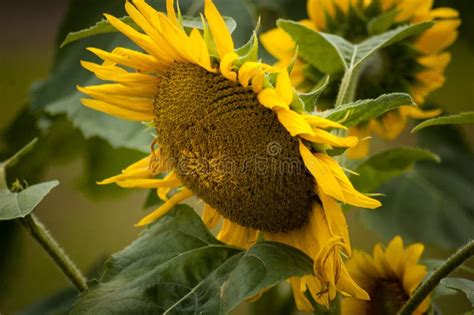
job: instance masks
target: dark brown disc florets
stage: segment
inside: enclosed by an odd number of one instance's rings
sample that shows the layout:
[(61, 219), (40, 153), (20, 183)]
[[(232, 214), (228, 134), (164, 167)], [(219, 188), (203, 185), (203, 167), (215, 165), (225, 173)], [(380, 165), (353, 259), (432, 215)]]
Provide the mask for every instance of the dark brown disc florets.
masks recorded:
[(198, 66), (185, 63), (174, 63), (163, 76), (160, 83), (155, 104), (157, 139), (162, 154), (173, 168), (183, 184), (225, 217), (240, 225), (269, 232), (286, 232), (297, 229), (307, 222), (315, 196), (313, 192), (314, 184), (312, 176), (308, 173), (299, 154), (298, 143), (279, 122), (274, 112), (259, 104), (256, 94), (250, 89), (228, 80), (220, 74), (211, 73)]

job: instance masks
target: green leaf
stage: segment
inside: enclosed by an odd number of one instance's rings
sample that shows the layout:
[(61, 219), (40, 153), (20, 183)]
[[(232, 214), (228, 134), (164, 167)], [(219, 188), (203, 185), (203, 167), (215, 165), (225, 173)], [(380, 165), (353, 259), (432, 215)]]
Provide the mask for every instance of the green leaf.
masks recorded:
[(403, 93), (392, 93), (390, 94), (385, 94), (375, 99), (360, 100), (352, 103), (348, 103), (331, 110), (329, 110), (323, 113), (326, 118), (331, 120), (340, 122), (346, 126), (355, 126), (380, 116), (385, 113), (400, 106), (409, 105), (415, 105), (410, 95)]
[(391, 10), (383, 13), (370, 20), (367, 26), (368, 33), (372, 35), (379, 34), (384, 32), (388, 30), (393, 24), (395, 20), (395, 18), (399, 12), (395, 9)]
[(393, 30), (383, 33), (379, 35), (373, 36), (362, 42), (353, 46), (352, 53), (344, 55), (344, 61), (345, 59), (347, 69), (353, 69), (357, 67), (365, 60), (378, 50), (409, 37), (415, 36), (420, 34), (432, 26), (434, 22), (424, 22), (416, 24), (401, 26)]
[(414, 128), (412, 129), (412, 133), (431, 126), (445, 125), (460, 124), (474, 124), (474, 112), (466, 112), (462, 113), (448, 116), (443, 116), (430, 119), (423, 122), (419, 124)]
[(57, 180), (34, 185), (33, 185), (18, 193), (14, 193), (7, 190), (0, 190), (0, 220), (10, 220), (24, 217), (31, 213), (34, 209), (51, 190), (59, 184)]
[(194, 211), (189, 206), (178, 206), (177, 208), (144, 231), (138, 239), (122, 251), (114, 255), (107, 264), (108, 270), (98, 283), (82, 294), (72, 310), (72, 314), (97, 313), (122, 313), (127, 312), (165, 314), (227, 314), (244, 300), (277, 283), (292, 276), (301, 276), (312, 273), (312, 262), (306, 255), (285, 245), (269, 242), (262, 242), (245, 251), (221, 243), (212, 236)]
[[(105, 19), (98, 22), (94, 25), (84, 29), (74, 32), (69, 33), (59, 47), (61, 48), (70, 43), (78, 40), (97, 35), (117, 32), (117, 30)], [(202, 20), (198, 17), (191, 17), (183, 16), (183, 20), (182, 20), (184, 28), (189, 31), (194, 28), (203, 29)], [(232, 18), (228, 17), (223, 17), (227, 27), (231, 33), (236, 29), (237, 24)], [(125, 16), (119, 19), (126, 24), (135, 28), (138, 29), (138, 27), (134, 21), (128, 16)]]
[(391, 149), (372, 156), (358, 166), (355, 172), (360, 176), (351, 176), (351, 181), (357, 189), (363, 192), (374, 192), (382, 184), (392, 178), (399, 175), (412, 168), (415, 163), (421, 161), (430, 161), (440, 163), (440, 157), (429, 151), (414, 147), (398, 147), (400, 148)]
[(461, 140), (459, 131), (451, 127), (434, 127), (421, 131), (419, 146), (429, 149), (441, 157), (441, 163), (437, 164), (430, 162), (418, 162), (412, 170), (390, 180), (377, 189), (385, 196), (382, 201), (382, 207), (373, 212), (361, 211), (362, 219), (387, 240), (391, 239), (394, 235), (402, 235), (409, 241), (417, 241), (445, 248), (454, 248), (462, 245), (473, 237), (472, 226), (474, 226), (474, 200), (471, 195), (474, 190), (474, 156)]
[(451, 289), (464, 293), (467, 298), (471, 304), (472, 307), (474, 307), (474, 281), (468, 280), (469, 279), (457, 278), (445, 278), (441, 280), (440, 285), (441, 285), (450, 289)]
[(340, 37), (333, 35), (315, 31), (297, 22), (286, 20), (278, 20), (277, 25), (288, 33), (298, 45), (300, 56), (307, 62), (326, 74), (333, 74), (341, 71), (344, 65), (343, 56), (348, 53), (346, 50), (352, 51), (352, 44)]
[(329, 78), (330, 78), (327, 74), (321, 81), (323, 82), (317, 86), (311, 91), (307, 93), (298, 93), (298, 95), (302, 102), (303, 102), (305, 111), (309, 112), (313, 112), (315, 109), (317, 101), (319, 97), (324, 91), (328, 85), (329, 83)]

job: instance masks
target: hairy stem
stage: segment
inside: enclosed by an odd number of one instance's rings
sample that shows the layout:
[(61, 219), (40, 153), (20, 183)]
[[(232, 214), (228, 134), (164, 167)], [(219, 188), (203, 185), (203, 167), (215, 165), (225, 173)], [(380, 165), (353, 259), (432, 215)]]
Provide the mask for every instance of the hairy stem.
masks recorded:
[(51, 235), (47, 229), (34, 214), (31, 214), (20, 220), (29, 232), (45, 250), (73, 284), (77, 289), (81, 292), (87, 289), (86, 279), (74, 263)]
[(473, 256), (474, 256), (474, 241), (472, 240), (465, 245), (445, 261), (442, 265), (437, 268), (431, 276), (422, 283), (399, 312), (398, 315), (411, 315), (416, 309), (435, 288), (440, 282), (444, 278)]

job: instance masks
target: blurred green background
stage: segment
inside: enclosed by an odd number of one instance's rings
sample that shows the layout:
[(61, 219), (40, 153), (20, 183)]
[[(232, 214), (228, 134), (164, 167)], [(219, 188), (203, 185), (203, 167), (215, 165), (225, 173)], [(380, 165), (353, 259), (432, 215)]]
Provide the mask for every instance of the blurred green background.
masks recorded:
[[(143, 214), (141, 210), (146, 194), (142, 191), (126, 192), (112, 188), (90, 188), (94, 182), (117, 171), (129, 161), (133, 160), (140, 154), (126, 150), (116, 150), (97, 138), (86, 141), (64, 118), (53, 122), (58, 138), (49, 138), (41, 145), (48, 148), (43, 155), (33, 155), (28, 162), (35, 167), (20, 169), (15, 175), (33, 182), (58, 179), (60, 184), (35, 211), (81, 269), (87, 272), (92, 270), (112, 253), (119, 250), (136, 238), (139, 230), (132, 226)], [(37, 1), (20, 0), (3, 4), (0, 13), (0, 23), (2, 31), (2, 47), (0, 51), (0, 131), (3, 135), (0, 139), (0, 152), (11, 152), (12, 147), (20, 147), (37, 133), (41, 133), (34, 124), (35, 114), (21, 114), (29, 103), (31, 85), (37, 81), (46, 78), (52, 66), (58, 40), (57, 35), (62, 20), (67, 13), (69, 2), (49, 0)], [(15, 223), (1, 223), (0, 236), (3, 243), (0, 247), (0, 314), (9, 314), (17, 312), (64, 287), (68, 287), (69, 283), (49, 258), (21, 227)], [(460, 38), (452, 48), (453, 59), (447, 71), (447, 84), (431, 96), (430, 101), (440, 106), (449, 113), (474, 110), (474, 84), (471, 77), (474, 72), (474, 1), (466, 0), (452, 1), (435, 1), (437, 5), (448, 5), (459, 8), (463, 21)], [(357, 247), (371, 251), (373, 244), (381, 239), (378, 235), (361, 225), (355, 212), (349, 214), (353, 244)], [(261, 15), (267, 19), (280, 14), (278, 4), (285, 1), (258, 1)], [(445, 249), (429, 247), (426, 256), (442, 258), (450, 252)], [(474, 126), (463, 126), (463, 132), (473, 148), (474, 144)], [(413, 143), (414, 137), (407, 132), (400, 138), (399, 143)], [(303, 4), (297, 12), (282, 12), (295, 17), (304, 15), (304, 1), (296, 1)], [(94, 149), (107, 159), (101, 164), (95, 160)], [(462, 308), (466, 302), (459, 296), (458, 301)], [(90, 5), (92, 1), (82, 1), (84, 6)], [(272, 23), (265, 20), (263, 25), (268, 27)], [(46, 119), (43, 124), (52, 124)]]

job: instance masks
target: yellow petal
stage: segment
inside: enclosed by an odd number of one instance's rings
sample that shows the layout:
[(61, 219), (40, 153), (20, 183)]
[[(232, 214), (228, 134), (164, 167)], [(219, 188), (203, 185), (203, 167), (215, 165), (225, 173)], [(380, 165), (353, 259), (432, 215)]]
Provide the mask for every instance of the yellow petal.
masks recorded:
[(300, 140), (299, 146), (299, 150), (305, 165), (308, 170), (315, 178), (319, 188), (326, 194), (335, 198), (341, 201), (345, 201), (344, 195), (340, 186), (336, 178), (332, 172), (325, 164), (321, 163)]
[(153, 57), (149, 55), (128, 49), (119, 47), (114, 49), (111, 53), (105, 51), (97, 48), (90, 47), (86, 49), (92, 52), (105, 61), (116, 63), (127, 67), (136, 69), (140, 71), (144, 72), (165, 73), (167, 66)]
[(365, 127), (353, 127), (349, 128), (349, 131), (348, 135), (357, 137), (359, 139), (359, 143), (354, 147), (348, 149), (347, 154), (348, 159), (360, 159), (364, 158), (368, 155), (370, 147), (370, 143), (368, 137), (370, 137), (370, 132), (368, 128), (364, 126)]
[(288, 105), (292, 103), (293, 97), (293, 87), (290, 80), (289, 75), (287, 70), (285, 69), (278, 74), (276, 84), (276, 91), (280, 96)]
[[(332, 196), (337, 199), (348, 204), (359, 207), (373, 209), (381, 206), (381, 203), (377, 200), (369, 197), (361, 193), (355, 189), (347, 177), (340, 165), (331, 157), (325, 154), (319, 153), (315, 153), (314, 156), (320, 163), (324, 165), (324, 168), (330, 171), (337, 180), (341, 189), (343, 193), (343, 197), (344, 198), (340, 199), (336, 196)], [(320, 185), (322, 183), (317, 183)]]
[(304, 134), (300, 136), (306, 140), (307, 140), (317, 144), (325, 144), (330, 146), (341, 147), (353, 147), (358, 144), (358, 139), (355, 137), (339, 137), (326, 131), (320, 129), (314, 128), (312, 135)]
[(209, 27), (214, 39), (219, 57), (223, 58), (226, 54), (234, 52), (234, 44), (230, 33), (226, 25), (224, 20), (215, 6), (211, 0), (205, 0), (205, 15), (207, 20), (209, 24)]
[(90, 89), (87, 87), (84, 88), (77, 85), (77, 89), (81, 92), (111, 105), (112, 106), (128, 110), (139, 113), (142, 113), (150, 115), (154, 115), (154, 101), (153, 99), (138, 97), (115, 95), (109, 93), (99, 92), (95, 89)]
[(410, 294), (416, 289), (419, 284), (420, 284), (427, 274), (427, 270), (426, 266), (422, 265), (415, 265), (405, 270), (405, 272), (403, 276), (403, 285), (406, 292)]
[(220, 232), (218, 234), (216, 238), (223, 242), (230, 245), (246, 249), (252, 246), (257, 241), (258, 233), (260, 231), (245, 227), (244, 227), (232, 222), (225, 218)]
[(126, 109), (114, 106), (105, 102), (92, 99), (81, 99), (81, 102), (87, 107), (91, 108), (95, 110), (100, 111), (113, 116), (124, 119), (138, 121), (150, 121), (154, 119), (154, 114), (140, 112)]
[(117, 185), (124, 188), (137, 188), (152, 189), (162, 187), (177, 187), (182, 185), (180, 180), (176, 178), (176, 179), (167, 180), (165, 179), (132, 179), (120, 181), (117, 182)]
[(203, 221), (209, 229), (211, 229), (215, 227), (219, 222), (221, 218), (221, 215), (213, 208), (208, 204), (207, 203), (204, 205), (203, 214)]
[(307, 121), (299, 114), (290, 109), (276, 108), (275, 110), (279, 121), (285, 128), (293, 137), (297, 135), (306, 134), (312, 135), (313, 131), (311, 127)]
[(179, 24), (177, 19), (176, 14), (174, 7), (174, 0), (167, 0), (166, 3), (167, 11), (167, 15), (171, 22), (177, 25), (178, 26)]
[(190, 44), (192, 45), (195, 59), (196, 63), (205, 69), (211, 72), (215, 72), (215, 69), (212, 68), (211, 63), (209, 52), (206, 44), (200, 33), (198, 29), (192, 29), (190, 36)]
[(251, 79), (259, 72), (260, 66), (261, 64), (258, 62), (245, 62), (240, 68), (238, 74), (238, 79), (240, 84), (244, 87), (248, 87)]
[(226, 78), (232, 81), (237, 81), (237, 74), (233, 69), (233, 64), (237, 59), (238, 61), (239, 57), (236, 53), (232, 52), (223, 56), (221, 61), (220, 64), (220, 70), (222, 75)]
[(305, 295), (306, 288), (301, 283), (301, 278), (297, 277), (293, 277), (289, 279), (289, 280), (292, 287), (294, 297), (297, 308), (302, 311), (307, 312), (312, 312), (315, 310), (314, 309), (311, 303)]
[(139, 222), (134, 226), (138, 227), (147, 225), (155, 221), (167, 213), (175, 207), (180, 202), (193, 196), (193, 194), (189, 189), (185, 189), (182, 191), (177, 193), (160, 207), (145, 217)]
[(450, 46), (456, 39), (458, 34), (457, 29), (461, 22), (457, 19), (453, 20), (444, 20), (436, 22), (432, 27), (419, 36), (415, 44), (418, 49), (425, 54), (436, 54), (440, 52)]
[(289, 104), (278, 94), (274, 88), (264, 88), (258, 95), (258, 99), (260, 103), (261, 104), (266, 107), (271, 109), (279, 107), (280, 108), (285, 109), (289, 109)]
[(261, 35), (260, 38), (261, 43), (270, 54), (279, 60), (288, 60), (288, 64), (285, 64), (283, 68), (287, 67), (289, 63), (293, 58), (295, 51), (296, 46), (290, 35), (283, 30), (279, 28), (275, 28)]
[(386, 249), (385, 253), (387, 260), (398, 278), (400, 278), (403, 276), (404, 266), (404, 250), (403, 241), (400, 236), (396, 236), (388, 245)]
[(331, 128), (348, 129), (345, 126), (331, 120), (323, 118), (319, 116), (315, 115), (305, 114), (306, 115), (302, 115), (302, 116), (311, 126), (325, 129), (327, 128)]

